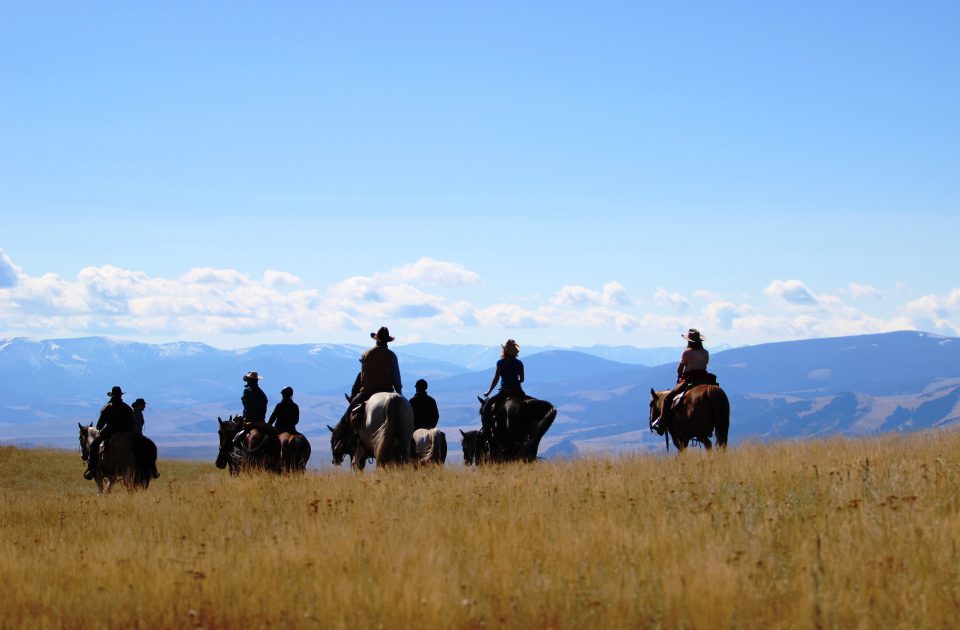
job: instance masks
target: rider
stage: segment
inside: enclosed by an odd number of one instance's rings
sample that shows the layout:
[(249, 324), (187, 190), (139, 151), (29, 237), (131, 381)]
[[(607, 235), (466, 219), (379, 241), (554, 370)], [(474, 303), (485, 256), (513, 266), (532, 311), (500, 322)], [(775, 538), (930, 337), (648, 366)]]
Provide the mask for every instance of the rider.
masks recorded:
[(250, 371), (242, 377), (245, 385), (241, 399), (243, 410), (243, 428), (235, 435), (233, 440), (235, 444), (239, 444), (246, 435), (247, 430), (252, 423), (265, 423), (268, 403), (267, 397), (259, 385), (259, 381), (263, 378), (255, 371)]
[(350, 404), (351, 410), (350, 422), (354, 429), (359, 429), (363, 416), (363, 409), (366, 402), (373, 394), (384, 392), (395, 392), (402, 395), (402, 385), (397, 356), (388, 347), (388, 343), (394, 341), (387, 327), (382, 327), (375, 333), (370, 333), (371, 338), (376, 341), (376, 345), (364, 352), (361, 358), (361, 370), (354, 385)]
[(144, 419), (143, 412), (147, 403), (143, 398), (137, 398), (132, 405), (133, 415), (134, 420), (133, 425), (133, 431), (138, 435), (143, 435), (143, 430), (145, 422)]
[(654, 421), (654, 427), (666, 426), (670, 419), (672, 405), (674, 398), (682, 392), (690, 385), (705, 378), (708, 374), (706, 370), (709, 360), (709, 353), (703, 346), (704, 338), (697, 329), (689, 329), (687, 333), (681, 336), (688, 342), (677, 368), (677, 384), (665, 397), (660, 417)]
[(293, 387), (287, 386), (281, 390), (282, 400), (275, 407), (267, 423), (274, 427), (278, 433), (286, 432), (293, 433), (297, 433), (296, 426), (299, 420), (299, 406), (292, 401), (293, 391)]
[[(490, 386), (483, 396), (487, 399), (482, 408), (481, 418), (484, 430), (489, 433), (499, 402), (509, 397), (517, 396), (525, 397), (522, 387), (524, 380), (524, 365), (517, 357), (520, 351), (520, 347), (515, 340), (509, 339), (502, 346), (501, 358), (497, 361), (495, 374)], [(493, 398), (488, 398), (490, 394), (496, 386), (498, 381), (502, 381), (499, 392)]]
[(244, 422), (264, 422), (266, 418), (266, 414), (268, 402), (266, 395), (260, 387), (258, 382), (263, 378), (255, 371), (251, 371), (242, 377), (245, 384), (241, 399), (243, 410)]
[(133, 411), (122, 399), (124, 393), (120, 386), (114, 386), (108, 394), (110, 401), (101, 409), (100, 414), (96, 427), (100, 433), (92, 443), (88, 459), (88, 466), (83, 475), (85, 479), (92, 479), (99, 462), (99, 452), (100, 444), (105, 442), (115, 435), (119, 433), (132, 431), (134, 422)]
[(427, 394), (428, 383), (423, 379), (419, 379), (415, 384), (416, 393), (410, 400), (414, 413), (414, 429), (432, 429), (437, 426), (439, 418), (439, 413), (437, 404), (435, 399)]

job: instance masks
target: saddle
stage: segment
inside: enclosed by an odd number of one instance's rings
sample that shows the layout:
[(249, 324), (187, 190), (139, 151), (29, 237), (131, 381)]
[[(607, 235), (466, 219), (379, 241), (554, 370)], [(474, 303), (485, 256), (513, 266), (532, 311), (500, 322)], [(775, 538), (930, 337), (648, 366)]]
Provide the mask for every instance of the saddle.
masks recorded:
[(702, 370), (696, 370), (684, 375), (685, 388), (678, 394), (674, 398), (671, 405), (671, 410), (678, 407), (687, 393), (696, 387), (703, 385), (719, 385), (717, 379), (716, 375)]

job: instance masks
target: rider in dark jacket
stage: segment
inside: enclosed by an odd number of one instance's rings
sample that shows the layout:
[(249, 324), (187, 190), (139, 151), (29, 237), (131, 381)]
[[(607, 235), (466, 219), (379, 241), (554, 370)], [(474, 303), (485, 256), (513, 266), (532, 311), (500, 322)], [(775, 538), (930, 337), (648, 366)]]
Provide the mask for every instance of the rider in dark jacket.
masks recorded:
[(119, 433), (132, 431), (134, 427), (133, 409), (121, 399), (124, 393), (120, 386), (114, 386), (108, 394), (110, 401), (101, 409), (99, 418), (96, 427), (100, 433), (93, 442), (90, 449), (87, 469), (84, 473), (85, 479), (92, 479), (99, 462), (99, 450), (100, 444), (106, 442), (113, 436)]
[(277, 404), (267, 423), (274, 427), (278, 433), (286, 432), (297, 433), (296, 426), (299, 420), (299, 406), (292, 401), (293, 388), (288, 386), (281, 390), (282, 401)]
[(246, 384), (242, 396), (241, 400), (243, 407), (243, 415), (245, 422), (264, 422), (266, 418), (268, 402), (266, 395), (259, 386), (260, 377), (257, 372), (248, 372), (243, 378)]
[(388, 343), (395, 340), (390, 335), (387, 327), (382, 327), (375, 333), (370, 333), (371, 338), (376, 339), (376, 345), (362, 354), (361, 361), (361, 371), (354, 384), (350, 405), (351, 409), (350, 421), (355, 430), (360, 426), (363, 413), (363, 408), (367, 400), (376, 393), (387, 392), (395, 392), (402, 395), (402, 385), (397, 356), (388, 347)]
[(410, 400), (414, 413), (414, 429), (432, 429), (437, 426), (439, 418), (439, 413), (436, 400), (427, 394), (428, 383), (423, 379), (419, 379), (415, 385), (416, 393)]
[[(521, 349), (514, 339), (509, 339), (502, 346), (501, 358), (497, 361), (495, 374), (488, 390), (484, 395), (485, 401), (481, 414), (481, 419), (484, 431), (490, 431), (500, 402), (510, 397), (526, 397), (525, 393), (521, 387), (525, 377), (523, 363), (517, 358)], [(496, 386), (499, 381), (501, 386), (497, 394), (489, 399), (489, 395)]]

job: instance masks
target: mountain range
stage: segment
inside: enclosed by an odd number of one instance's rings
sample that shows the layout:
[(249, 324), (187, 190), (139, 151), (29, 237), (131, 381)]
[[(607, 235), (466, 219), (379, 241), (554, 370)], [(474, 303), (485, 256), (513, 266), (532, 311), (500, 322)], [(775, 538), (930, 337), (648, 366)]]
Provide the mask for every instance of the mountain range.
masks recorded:
[[(94, 422), (111, 386), (122, 385), (128, 400), (141, 396), (147, 400), (147, 431), (158, 443), (162, 456), (210, 457), (215, 447), (216, 418), (240, 412), (241, 376), (252, 369), (265, 376), (261, 384), (273, 403), (279, 400), (279, 389), (290, 384), (301, 409), (301, 428), (314, 442), (314, 464), (329, 461), (326, 424), (333, 424), (345, 410), (344, 392), (350, 390), (364, 346), (333, 344), (265, 345), (239, 350), (222, 350), (200, 343), (184, 342), (156, 345), (92, 337), (38, 341), (21, 338), (0, 340), (0, 442), (74, 447), (76, 422)], [(910, 331), (883, 334), (765, 344), (714, 351), (709, 365), (732, 401), (731, 442), (833, 435), (855, 436), (885, 431), (909, 431), (950, 425), (960, 420), (960, 339)], [(542, 444), (544, 456), (571, 456), (581, 453), (661, 449), (663, 444), (646, 430), (650, 390), (672, 386), (680, 348), (595, 347), (567, 349), (524, 347), (527, 393), (554, 402), (560, 414)], [(441, 410), (441, 426), (452, 440), (462, 430), (478, 426), (478, 395), (488, 388), (499, 351), (498, 346), (412, 344), (396, 347), (408, 396), (416, 379), (426, 378)]]

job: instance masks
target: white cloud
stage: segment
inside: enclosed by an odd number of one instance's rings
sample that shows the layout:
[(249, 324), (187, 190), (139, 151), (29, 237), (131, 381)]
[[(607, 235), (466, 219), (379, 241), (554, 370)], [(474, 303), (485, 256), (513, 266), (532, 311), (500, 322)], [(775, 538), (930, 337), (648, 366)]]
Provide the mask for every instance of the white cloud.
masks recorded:
[(919, 329), (953, 336), (960, 334), (960, 288), (955, 288), (943, 295), (927, 295), (907, 303), (903, 309), (903, 314)]
[(693, 295), (698, 299), (709, 302), (719, 301), (721, 298), (720, 294), (714, 291), (710, 290), (701, 289), (693, 290)]
[(486, 326), (508, 328), (542, 328), (550, 325), (546, 317), (539, 313), (514, 304), (500, 303), (476, 310), (476, 317), (481, 326)]
[(678, 293), (668, 291), (659, 287), (653, 296), (655, 301), (659, 306), (673, 308), (679, 312), (683, 312), (689, 309), (691, 305), (689, 300), (684, 296)]
[(630, 303), (625, 287), (618, 282), (612, 281), (603, 285), (602, 289), (598, 291), (577, 285), (566, 285), (560, 288), (551, 299), (550, 303), (557, 306), (579, 307), (598, 306), (622, 306)]
[(20, 281), (21, 271), (11, 260), (4, 251), (0, 248), (0, 289), (10, 288), (18, 285)]
[(246, 275), (238, 271), (229, 269), (199, 268), (195, 268), (180, 277), (180, 282), (187, 284), (213, 284), (244, 285), (251, 284), (253, 281)]
[(480, 284), (481, 280), (478, 274), (465, 268), (462, 264), (445, 261), (439, 261), (428, 257), (424, 257), (413, 263), (395, 268), (386, 274), (387, 278), (409, 283), (412, 282), (436, 285), (446, 287), (459, 287)]
[(815, 307), (819, 305), (819, 300), (809, 288), (803, 283), (798, 280), (790, 280), (784, 281), (778, 280), (774, 280), (764, 289), (764, 293), (772, 300), (779, 303), (799, 307)]
[(869, 285), (852, 282), (840, 292), (854, 299), (879, 300), (883, 299), (883, 297), (879, 290), (870, 285)]
[(271, 270), (267, 270), (264, 274), (264, 281), (265, 285), (273, 288), (298, 286), (302, 284), (302, 280), (297, 276), (291, 273), (287, 272)]

